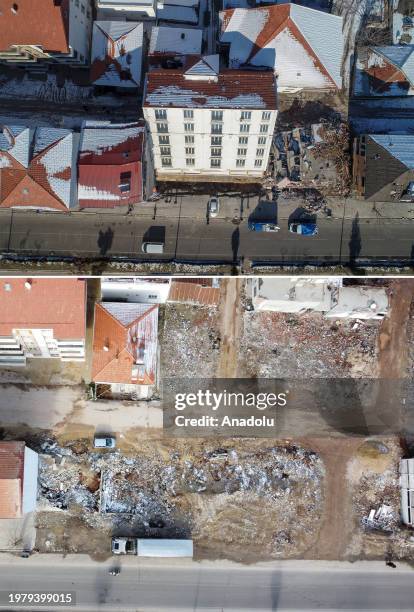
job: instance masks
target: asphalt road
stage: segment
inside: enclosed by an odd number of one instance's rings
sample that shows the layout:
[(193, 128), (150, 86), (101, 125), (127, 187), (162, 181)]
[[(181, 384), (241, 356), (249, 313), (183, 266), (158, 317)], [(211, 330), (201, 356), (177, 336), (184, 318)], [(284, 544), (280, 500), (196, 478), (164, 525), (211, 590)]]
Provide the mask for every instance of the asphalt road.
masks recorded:
[[(362, 265), (366, 264), (398, 261), (412, 263), (414, 244), (413, 221), (408, 219), (371, 218), (345, 219), (330, 219), (323, 217), (318, 220), (319, 236), (307, 237), (289, 233), (286, 219), (281, 224), (281, 229), (278, 233), (249, 232), (246, 219), (239, 226), (226, 219), (211, 219), (208, 225), (205, 220), (188, 217), (159, 217), (154, 221), (148, 216), (109, 214), (74, 213), (64, 216), (58, 213), (13, 212), (0, 210), (0, 252), (36, 257), (54, 258), (125, 259), (133, 261), (175, 261), (191, 263), (231, 263), (245, 259), (255, 263), (300, 264), (324, 263), (333, 265), (353, 263)], [(163, 255), (150, 256), (141, 252), (141, 244), (148, 232), (150, 236), (160, 233), (165, 237), (165, 250)]]
[(211, 612), (296, 611), (306, 612), (316, 610), (377, 611), (413, 610), (412, 593), (413, 569), (401, 567), (392, 569), (379, 562), (361, 563), (309, 562), (293, 561), (247, 566), (241, 566), (225, 562), (209, 562), (197, 563), (175, 560), (141, 560), (130, 558), (122, 560), (121, 573), (117, 576), (109, 576), (109, 569), (115, 565), (113, 560), (103, 563), (94, 562), (82, 556), (62, 558), (55, 555), (39, 555), (26, 560), (7, 557), (0, 560), (2, 603), (0, 610), (27, 610), (32, 608), (3, 605), (3, 601), (8, 592), (35, 591), (76, 592), (76, 607), (37, 607), (38, 610), (112, 611), (163, 612), (207, 611)]

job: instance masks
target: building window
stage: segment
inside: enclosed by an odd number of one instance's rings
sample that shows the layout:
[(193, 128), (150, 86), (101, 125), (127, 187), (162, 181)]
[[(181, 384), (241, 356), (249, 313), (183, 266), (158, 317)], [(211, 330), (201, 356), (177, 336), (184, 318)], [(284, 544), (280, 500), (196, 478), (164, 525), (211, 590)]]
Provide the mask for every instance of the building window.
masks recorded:
[(128, 172), (124, 172), (120, 173), (120, 179), (119, 188), (121, 192), (121, 193), (125, 193), (130, 192), (131, 188), (131, 173), (129, 170)]
[(244, 167), (245, 165), (245, 159), (236, 159), (236, 166), (239, 167)]
[(185, 150), (185, 154), (188, 155), (194, 155), (195, 153), (195, 148), (193, 147), (186, 147)]
[(241, 113), (240, 120), (244, 121), (245, 120), (250, 120), (251, 118), (251, 112), (249, 111), (242, 111)]
[(215, 110), (211, 112), (211, 120), (214, 121), (223, 121), (223, 111), (219, 111)]
[(194, 124), (192, 123), (185, 123), (184, 126), (184, 130), (187, 132), (193, 132), (194, 130)]
[(240, 124), (240, 131), (241, 133), (245, 132), (249, 132), (250, 128), (250, 124)]
[(194, 115), (194, 114), (193, 110), (185, 109), (184, 112), (184, 118), (187, 119), (193, 119)]
[(221, 157), (222, 152), (221, 148), (212, 148), (211, 151), (211, 157)]
[(155, 109), (155, 116), (156, 120), (166, 120), (167, 118), (167, 111), (164, 109)]
[(239, 137), (239, 145), (247, 145), (248, 143), (248, 137), (244, 136), (240, 136), (242, 137)]
[(269, 121), (271, 117), (271, 112), (267, 111), (263, 111), (265, 112), (262, 112), (262, 121)]
[(169, 136), (159, 136), (159, 144), (162, 145), (169, 145), (170, 143)]
[(222, 144), (222, 137), (220, 136), (212, 136), (211, 139), (211, 146), (221, 146)]
[(189, 166), (194, 166), (195, 164), (195, 159), (193, 158), (186, 158), (186, 165)]
[(268, 131), (269, 126), (266, 124), (261, 124), (260, 127), (260, 133), (267, 133)]
[(256, 157), (263, 157), (264, 155), (264, 148), (258, 148), (256, 151)]
[(221, 134), (222, 132), (222, 124), (220, 123), (212, 123), (211, 126), (211, 133), (214, 134)]
[(221, 166), (221, 159), (219, 158), (211, 158), (211, 167), (213, 168), (220, 168)]
[(168, 146), (162, 146), (161, 149), (161, 155), (164, 156), (171, 156), (171, 148)]
[(161, 158), (162, 166), (165, 167), (170, 167), (172, 165), (172, 161), (170, 157), (163, 157)]
[(186, 135), (185, 138), (185, 144), (194, 144), (194, 136), (188, 135)]
[(262, 136), (260, 137), (258, 137), (258, 145), (265, 145), (266, 143), (266, 137)]
[(262, 165), (263, 160), (261, 159), (256, 159), (255, 162), (255, 167), (261, 167)]
[(238, 148), (237, 153), (238, 156), (241, 157), (245, 157), (247, 154), (247, 148)]
[(157, 128), (157, 132), (160, 133), (167, 133), (168, 131), (168, 123), (158, 123), (156, 124)]

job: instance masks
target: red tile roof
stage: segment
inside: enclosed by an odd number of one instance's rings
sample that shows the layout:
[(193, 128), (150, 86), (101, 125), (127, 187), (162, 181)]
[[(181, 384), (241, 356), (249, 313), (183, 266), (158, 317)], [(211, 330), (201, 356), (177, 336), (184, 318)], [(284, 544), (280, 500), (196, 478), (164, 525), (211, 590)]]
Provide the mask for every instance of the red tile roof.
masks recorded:
[[(96, 304), (95, 309), (92, 373), (92, 380), (96, 382), (150, 385), (156, 384), (156, 364), (158, 329), (158, 305), (104, 302)], [(137, 378), (133, 376), (133, 368), (136, 363), (141, 364), (140, 372)]]
[(2, 277), (0, 281), (0, 336), (10, 336), (13, 329), (41, 329), (45, 328), (54, 330), (54, 337), (59, 340), (70, 339), (81, 339), (85, 337), (86, 314), (86, 288), (85, 281), (71, 278), (63, 279), (46, 278), (30, 279), (31, 289), (25, 288), (25, 282), (29, 279), (19, 278), (8, 278)]
[(185, 79), (186, 68), (176, 70), (168, 69), (154, 69), (148, 73), (146, 93), (144, 107), (195, 107), (221, 108), (277, 109), (275, 78), (272, 71), (223, 70), (218, 74), (217, 82)]
[(69, 17), (69, 11), (70, 7), (69, 0), (63, 0), (59, 2), (52, 0), (0, 0), (0, 50), (4, 51), (9, 49), (12, 45), (36, 45), (41, 47), (46, 51), (69, 53), (68, 41)]
[(17, 518), (21, 516), (24, 466), (24, 458), (25, 442), (0, 442), (0, 519), (9, 518)]
[[(131, 126), (97, 127), (88, 127), (84, 129), (78, 165), (78, 200), (80, 208), (87, 207), (109, 208), (137, 203), (142, 200), (142, 161), (144, 145), (144, 127), (138, 123)], [(129, 191), (121, 191), (120, 184), (125, 181), (120, 175), (130, 173), (129, 181), (130, 187)]]
[(201, 279), (200, 282), (196, 279), (189, 279), (188, 281), (184, 280), (180, 281), (172, 281), (168, 300), (174, 302), (183, 302), (204, 305), (217, 305), (219, 302), (219, 296), (220, 290), (204, 284), (204, 283)]

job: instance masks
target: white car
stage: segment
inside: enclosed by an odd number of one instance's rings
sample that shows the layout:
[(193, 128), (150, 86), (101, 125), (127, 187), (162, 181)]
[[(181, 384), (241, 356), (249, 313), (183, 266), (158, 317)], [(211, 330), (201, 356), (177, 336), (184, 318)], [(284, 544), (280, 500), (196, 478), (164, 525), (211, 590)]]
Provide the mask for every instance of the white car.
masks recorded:
[(116, 446), (116, 439), (115, 437), (107, 436), (96, 436), (94, 439), (94, 448), (115, 448)]
[(213, 218), (217, 216), (219, 212), (220, 208), (219, 198), (214, 196), (209, 199), (208, 206), (208, 208), (209, 216)]

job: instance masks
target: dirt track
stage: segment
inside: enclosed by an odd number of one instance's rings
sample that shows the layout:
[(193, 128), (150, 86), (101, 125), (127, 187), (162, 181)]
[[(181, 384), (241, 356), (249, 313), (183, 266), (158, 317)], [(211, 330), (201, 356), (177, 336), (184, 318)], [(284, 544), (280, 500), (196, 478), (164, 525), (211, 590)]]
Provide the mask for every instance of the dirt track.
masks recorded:
[(242, 281), (239, 279), (224, 279), (221, 283), (220, 303), (219, 307), (220, 319), (220, 326), (221, 342), (220, 355), (217, 373), (217, 378), (232, 378), (237, 377), (238, 365), (238, 358), (241, 335), (242, 318), (241, 313), (241, 291)]

